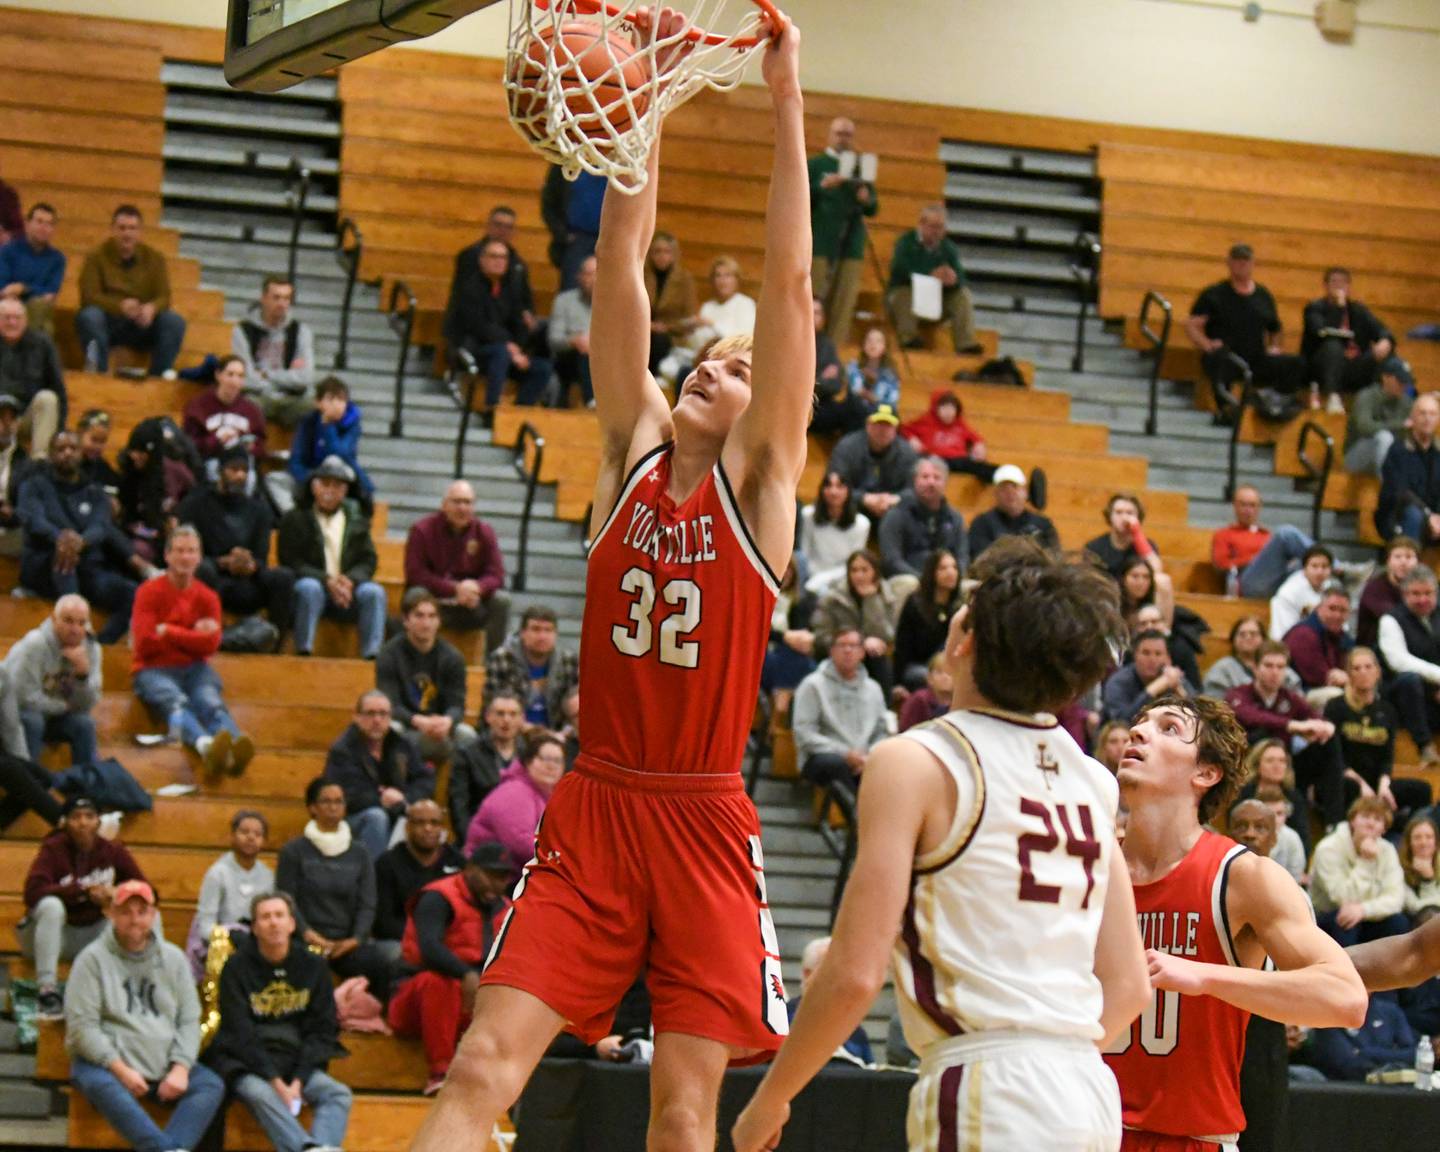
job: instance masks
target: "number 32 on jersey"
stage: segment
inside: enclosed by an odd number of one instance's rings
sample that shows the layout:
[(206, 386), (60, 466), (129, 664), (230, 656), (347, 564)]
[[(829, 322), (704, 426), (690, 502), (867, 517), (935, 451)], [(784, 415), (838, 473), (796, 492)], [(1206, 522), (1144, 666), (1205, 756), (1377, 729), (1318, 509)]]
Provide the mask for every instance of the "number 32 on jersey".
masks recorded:
[(658, 598), (676, 610), (663, 618), (656, 629), (654, 617), (657, 599), (657, 588), (651, 572), (632, 566), (621, 578), (621, 590), (631, 598), (627, 624), (617, 624), (612, 627), (611, 638), (617, 650), (627, 656), (638, 658), (646, 657), (654, 647), (658, 630), (660, 662), (678, 668), (695, 669), (699, 663), (699, 642), (687, 638), (701, 623), (701, 590), (694, 581), (687, 579), (671, 579), (658, 592)]

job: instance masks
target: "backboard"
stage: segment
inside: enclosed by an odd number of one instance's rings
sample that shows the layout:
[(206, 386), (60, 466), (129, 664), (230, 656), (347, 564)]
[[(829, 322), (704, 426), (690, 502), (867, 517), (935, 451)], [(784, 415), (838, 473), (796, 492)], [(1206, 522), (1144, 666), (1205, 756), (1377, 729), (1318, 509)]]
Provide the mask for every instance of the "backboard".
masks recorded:
[(445, 29), (464, 16), (487, 7), (499, 0), (229, 0), (225, 63), (226, 80), (234, 87), (254, 91), (278, 91), (400, 41), (422, 38)]

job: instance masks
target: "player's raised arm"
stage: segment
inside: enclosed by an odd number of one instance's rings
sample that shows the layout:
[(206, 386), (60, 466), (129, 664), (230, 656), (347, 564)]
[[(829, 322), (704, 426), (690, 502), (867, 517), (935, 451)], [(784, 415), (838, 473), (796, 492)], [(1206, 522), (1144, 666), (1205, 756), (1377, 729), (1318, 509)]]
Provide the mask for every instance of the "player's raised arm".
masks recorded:
[(1413, 987), (1424, 981), (1440, 974), (1440, 917), (1435, 917), (1408, 933), (1353, 946), (1345, 950), (1369, 992), (1374, 992)]
[(812, 252), (808, 173), (806, 165), (802, 95), (798, 76), (800, 33), (792, 23), (764, 48), (763, 76), (770, 89), (774, 117), (775, 145), (767, 208), (764, 272), (758, 301), (752, 369), (752, 400), (738, 421), (726, 449), (726, 471), (744, 486), (758, 484), (788, 492), (791, 500), (805, 463), (806, 439), (814, 386), (815, 344), (810, 266)]
[(1103, 1049), (1126, 1029), (1142, 1010), (1152, 994), (1141, 936), (1139, 932), (1133, 889), (1118, 840), (1112, 846), (1105, 903), (1096, 948), (1093, 970), (1102, 987), (1103, 1001), (1100, 1023), (1104, 1034), (1099, 1046)]
[(1227, 897), (1231, 923), (1252, 934), (1275, 965), (1277, 971), (1196, 962), (1152, 950), (1148, 954), (1152, 985), (1190, 995), (1211, 995), (1244, 1010), (1274, 1020), (1310, 1027), (1359, 1027), (1364, 1023), (1368, 1000), (1363, 983), (1343, 949), (1316, 925), (1308, 902), (1289, 874), (1271, 860), (1246, 852), (1232, 864)]
[[(651, 327), (651, 312), (644, 279), (644, 263), (655, 227), (660, 143), (658, 136), (649, 156), (649, 180), (643, 189), (631, 197), (611, 190), (605, 197), (596, 249), (596, 274), (592, 308), (591, 372), (602, 441), (602, 461), (596, 486), (592, 528), (607, 518), (624, 478), (628, 460), (670, 437), (669, 406), (648, 368)], [(636, 432), (646, 430), (645, 443), (639, 443)]]
[(953, 786), (932, 756), (913, 741), (889, 740), (878, 746), (868, 759), (861, 783), (860, 806), (863, 828), (854, 870), (847, 884), (826, 958), (807, 986), (790, 1033), (754, 1096), (737, 1121), (732, 1134), (736, 1152), (757, 1152), (775, 1147), (781, 1128), (788, 1118), (790, 1102), (820, 1070), (860, 1023), (883, 985), (890, 953), (901, 926), (916, 850), (927, 813), (954, 807)]

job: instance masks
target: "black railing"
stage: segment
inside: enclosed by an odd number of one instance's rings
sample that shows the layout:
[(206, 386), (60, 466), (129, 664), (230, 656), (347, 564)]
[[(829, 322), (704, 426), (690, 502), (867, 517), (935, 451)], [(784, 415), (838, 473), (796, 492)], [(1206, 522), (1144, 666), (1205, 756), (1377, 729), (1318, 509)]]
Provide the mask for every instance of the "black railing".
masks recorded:
[[(839, 864), (831, 901), (830, 920), (833, 926), (854, 861), (857, 836), (856, 806), (854, 792), (832, 783), (826, 787), (819, 813), (819, 833)], [(831, 809), (841, 814), (842, 827), (833, 827), (831, 823)]]
[[(513, 458), (513, 464), (519, 476), (525, 483), (526, 487), (519, 531), (519, 551), (512, 587), (517, 591), (525, 591), (527, 577), (528, 539), (536, 490), (544, 454), (545, 440), (531, 423), (525, 422), (520, 427), (517, 436)], [(526, 456), (527, 440), (533, 447), (533, 453), (527, 463)]]
[(291, 214), (291, 230), (289, 242), (287, 267), (289, 283), (295, 284), (297, 272), (299, 242), (311, 180), (311, 171), (297, 158), (292, 158), (287, 169), (287, 205)]
[(461, 407), (461, 414), (454, 451), (453, 473), (458, 480), (463, 474), (465, 446), (474, 409), (474, 394), (480, 375), (478, 365), (472, 353), (464, 348), (458, 348), (452, 353), (458, 368), (455, 368), (466, 377), (465, 388), (456, 389)]
[[(1326, 490), (1334, 462), (1335, 448), (1333, 437), (1322, 425), (1311, 419), (1306, 419), (1302, 425), (1297, 450), (1299, 462), (1305, 474), (1306, 481), (1315, 485), (1312, 513), (1311, 536), (1316, 541), (1321, 540), (1321, 513)], [(1323, 451), (1320, 465), (1313, 464), (1306, 453), (1307, 443), (1312, 435), (1319, 439)]]
[[(1139, 321), (1140, 334), (1148, 341), (1150, 346), (1146, 354), (1152, 358), (1148, 397), (1148, 412), (1145, 428), (1146, 435), (1155, 436), (1158, 430), (1158, 385), (1173, 321), (1173, 307), (1165, 297), (1152, 290), (1146, 292), (1140, 312)], [(1152, 304), (1163, 312), (1163, 323), (1158, 334), (1149, 326), (1150, 309)]]
[[(393, 410), (389, 433), (391, 438), (403, 438), (403, 388), (405, 368), (410, 349), (417, 308), (416, 298), (403, 281), (397, 280), (392, 283), (387, 306), (387, 318), (391, 328), (400, 340), (394, 382)], [(403, 298), (403, 307), (399, 304)]]
[(1084, 334), (1090, 306), (1096, 293), (1102, 247), (1098, 239), (1090, 233), (1082, 232), (1075, 237), (1072, 248), (1076, 261), (1070, 265), (1071, 274), (1076, 280), (1080, 307), (1077, 318), (1074, 353), (1072, 357), (1071, 370), (1077, 373), (1084, 372)]
[(1227, 479), (1224, 495), (1226, 502), (1233, 501), (1237, 485), (1238, 449), (1245, 413), (1252, 406), (1254, 399), (1254, 383), (1251, 368), (1245, 360), (1232, 351), (1225, 349), (1224, 356), (1238, 371), (1243, 382), (1241, 394), (1238, 400), (1233, 396), (1228, 385), (1215, 387), (1216, 402), (1221, 406), (1221, 414), (1229, 418), (1231, 430), (1228, 453)]
[(363, 255), (363, 237), (358, 227), (349, 216), (340, 220), (335, 253), (340, 267), (345, 271), (346, 279), (340, 323), (338, 347), (332, 367), (342, 370), (348, 367), (348, 342), (353, 296)]

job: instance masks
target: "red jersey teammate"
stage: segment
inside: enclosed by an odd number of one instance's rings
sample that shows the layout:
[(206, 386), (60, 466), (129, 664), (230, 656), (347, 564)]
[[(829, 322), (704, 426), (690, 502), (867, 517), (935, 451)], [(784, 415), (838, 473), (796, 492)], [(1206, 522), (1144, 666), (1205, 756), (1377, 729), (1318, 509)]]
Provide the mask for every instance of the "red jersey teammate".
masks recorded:
[[(1228, 706), (1214, 700), (1167, 697), (1150, 704), (1133, 727), (1118, 772), (1122, 804), (1130, 809), (1123, 851), (1130, 873), (1155, 996), (1107, 1055), (1121, 1089), (1126, 1152), (1186, 1152), (1232, 1146), (1245, 1124), (1238, 1087), (1246, 1027), (1251, 1011), (1277, 1021), (1316, 1027), (1356, 1027), (1364, 1021), (1367, 1001), (1361, 980), (1339, 946), (1317, 927), (1304, 895), (1282, 867), (1201, 826), (1228, 805), (1244, 776), (1245, 735)], [(1261, 970), (1268, 956), (1275, 970)]]
[(650, 155), (650, 181), (638, 195), (608, 194), (603, 207), (593, 308), (591, 366), (603, 441), (583, 625), (581, 754), (548, 803), (533, 859), (518, 884), (477, 993), (473, 1020), (414, 1147), (439, 1152), (481, 1147), (556, 1034), (567, 1025), (590, 1043), (607, 1034), (616, 1003), (645, 965), (655, 1030), (649, 1146), (650, 1152), (697, 1152), (713, 1148), (720, 1081), (728, 1062), (768, 1057), (786, 1032), (785, 998), (765, 895), (758, 821), (739, 774), (778, 584), (793, 546), (796, 486), (804, 466), (814, 369), (809, 210), (797, 33), (792, 24), (765, 47), (762, 70), (774, 108), (775, 152), (767, 212), (765, 265), (752, 353), (749, 338), (730, 338), (711, 349), (684, 383), (673, 412), (646, 369), (651, 329), (642, 265), (655, 226), (659, 144)]

